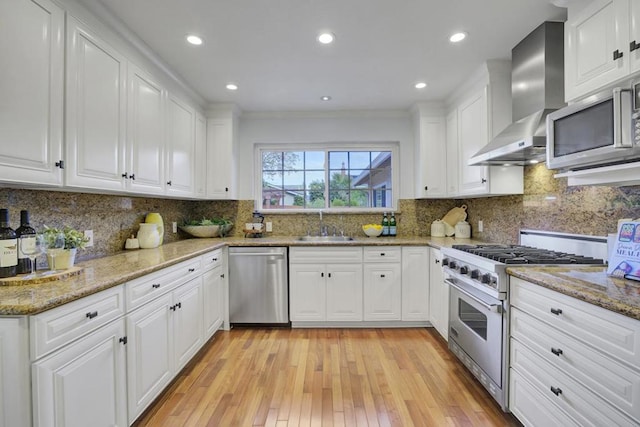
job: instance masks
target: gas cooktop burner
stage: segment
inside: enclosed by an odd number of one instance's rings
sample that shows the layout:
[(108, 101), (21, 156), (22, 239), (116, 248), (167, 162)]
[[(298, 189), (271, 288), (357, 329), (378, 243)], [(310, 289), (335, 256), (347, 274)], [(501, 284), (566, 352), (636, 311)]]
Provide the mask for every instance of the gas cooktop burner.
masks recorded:
[(453, 249), (459, 250), (506, 264), (582, 264), (595, 265), (604, 264), (604, 260), (584, 256), (520, 245), (452, 245)]

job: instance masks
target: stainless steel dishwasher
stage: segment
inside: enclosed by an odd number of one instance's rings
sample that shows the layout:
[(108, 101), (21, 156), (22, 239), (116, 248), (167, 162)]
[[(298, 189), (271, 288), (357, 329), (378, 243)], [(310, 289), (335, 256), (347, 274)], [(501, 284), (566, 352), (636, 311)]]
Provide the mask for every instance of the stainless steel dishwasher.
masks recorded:
[(229, 315), (231, 324), (284, 324), (289, 322), (288, 291), (288, 272), (287, 247), (230, 247), (229, 252), (229, 286), (230, 310)]

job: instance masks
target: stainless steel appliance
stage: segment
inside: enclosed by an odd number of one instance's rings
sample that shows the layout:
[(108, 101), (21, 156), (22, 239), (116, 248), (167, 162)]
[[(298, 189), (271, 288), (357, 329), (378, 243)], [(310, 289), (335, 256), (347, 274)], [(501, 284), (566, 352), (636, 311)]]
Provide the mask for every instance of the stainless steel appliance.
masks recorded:
[(230, 247), (229, 252), (229, 316), (231, 324), (285, 324), (289, 323), (288, 302), (288, 272), (287, 247)]
[[(588, 256), (575, 255), (547, 249), (521, 245), (455, 245), (451, 248), (442, 248), (445, 281), (450, 286), (449, 329), (449, 348), (467, 367), (505, 411), (507, 410), (508, 367), (509, 289), (509, 277), (506, 271), (507, 266), (537, 264), (551, 265), (572, 263), (592, 265), (602, 265), (604, 260)], [(570, 247), (583, 247), (588, 254), (606, 254), (606, 238), (555, 233), (546, 233), (529, 230), (521, 232), (521, 242), (533, 241), (543, 243), (549, 240), (549, 246), (563, 247), (562, 240)]]
[(575, 170), (626, 162), (640, 158), (640, 121), (636, 121), (640, 102), (634, 102), (634, 98), (640, 95), (640, 82), (630, 86), (604, 91), (551, 113), (547, 117), (547, 165), (550, 169)]

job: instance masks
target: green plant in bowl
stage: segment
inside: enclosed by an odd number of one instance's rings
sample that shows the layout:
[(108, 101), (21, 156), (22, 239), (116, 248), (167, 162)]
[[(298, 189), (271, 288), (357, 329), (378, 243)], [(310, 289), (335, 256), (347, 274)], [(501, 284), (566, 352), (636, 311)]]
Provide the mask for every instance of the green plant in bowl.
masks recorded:
[(224, 237), (233, 226), (233, 222), (229, 220), (221, 218), (203, 218), (198, 220), (191, 220), (185, 221), (180, 227), (181, 230), (195, 237)]
[(52, 246), (55, 240), (57, 235), (62, 234), (64, 235), (64, 249), (84, 249), (90, 238), (85, 237), (84, 233), (67, 226), (65, 226), (61, 229), (53, 227), (49, 227), (45, 225), (42, 233), (47, 244), (48, 245)]

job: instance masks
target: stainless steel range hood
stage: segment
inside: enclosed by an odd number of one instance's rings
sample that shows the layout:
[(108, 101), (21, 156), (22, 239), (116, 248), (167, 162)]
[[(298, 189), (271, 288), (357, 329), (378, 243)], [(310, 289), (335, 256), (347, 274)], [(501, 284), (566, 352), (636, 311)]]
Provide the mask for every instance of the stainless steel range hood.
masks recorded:
[(533, 31), (512, 50), (512, 115), (514, 122), (497, 135), (492, 141), (469, 159), (468, 165), (524, 165), (544, 160), (546, 148), (546, 116), (553, 111), (566, 105), (564, 101), (564, 57), (563, 22), (545, 22)]

